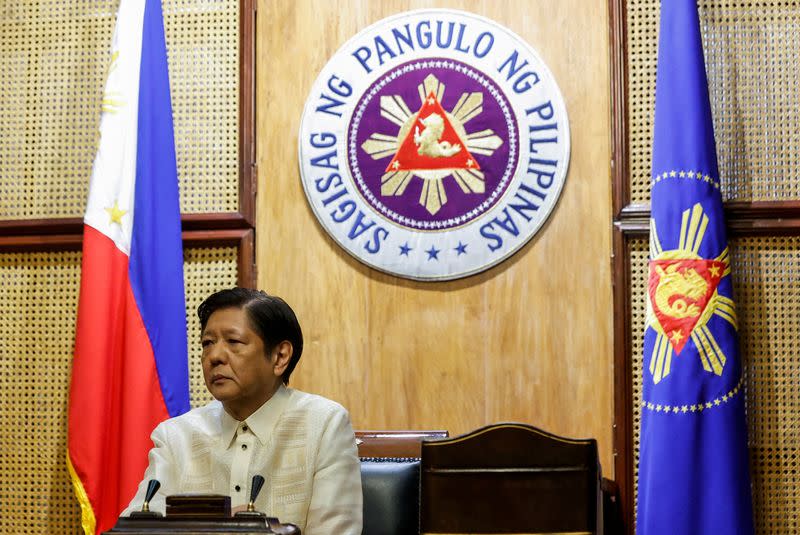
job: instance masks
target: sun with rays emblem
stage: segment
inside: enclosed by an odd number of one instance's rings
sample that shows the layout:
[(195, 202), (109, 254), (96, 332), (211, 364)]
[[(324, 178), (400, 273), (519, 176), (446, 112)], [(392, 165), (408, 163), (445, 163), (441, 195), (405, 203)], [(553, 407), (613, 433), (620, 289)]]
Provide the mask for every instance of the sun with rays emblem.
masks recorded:
[(727, 358), (707, 324), (711, 317), (715, 315), (730, 323), (736, 330), (737, 318), (733, 300), (717, 292), (720, 281), (730, 273), (727, 247), (715, 259), (704, 259), (698, 254), (709, 220), (699, 203), (682, 213), (679, 244), (677, 249), (664, 251), (661, 246), (654, 218), (650, 222), (650, 265), (647, 298), (648, 298), (646, 324), (655, 330), (657, 335), (649, 363), (649, 370), (655, 385), (670, 374), (673, 354), (679, 355), (691, 338), (696, 348), (704, 370), (718, 376), (722, 375)]
[(302, 185), (314, 216), (337, 245), (367, 266), (396, 276), (425, 281), (449, 280), (476, 274), (513, 256), (540, 230), (556, 208), (569, 170), (570, 130), (566, 105), (553, 75), (534, 49), (511, 31), (486, 18), (447, 9), (422, 9), (398, 14), (378, 22), (355, 35), (332, 56), (315, 81), (304, 107), (298, 139), (298, 153)]
[(413, 113), (401, 95), (381, 95), (380, 103), (381, 116), (400, 128), (396, 135), (374, 131), (360, 148), (376, 160), (390, 158), (381, 177), (380, 195), (386, 197), (403, 195), (412, 179), (417, 178), (423, 181), (418, 203), (430, 214), (436, 214), (448, 201), (444, 179), (451, 176), (464, 194), (482, 194), (486, 193), (485, 176), (475, 155), (491, 156), (504, 142), (491, 128), (468, 132), (465, 125), (483, 111), (483, 92), (463, 92), (452, 109), (447, 112), (441, 105), (446, 86), (430, 73), (418, 86), (419, 104), (417, 111)]

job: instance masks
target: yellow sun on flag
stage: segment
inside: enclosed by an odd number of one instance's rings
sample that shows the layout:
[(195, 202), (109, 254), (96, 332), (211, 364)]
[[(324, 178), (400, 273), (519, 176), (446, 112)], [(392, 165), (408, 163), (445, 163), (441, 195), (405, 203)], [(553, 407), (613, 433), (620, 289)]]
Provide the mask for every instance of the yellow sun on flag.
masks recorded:
[(727, 358), (707, 323), (714, 314), (729, 323), (737, 330), (737, 317), (733, 300), (717, 291), (719, 281), (730, 274), (729, 255), (727, 246), (715, 259), (703, 259), (699, 252), (709, 220), (698, 203), (682, 213), (682, 218), (678, 249), (663, 251), (656, 227), (655, 218), (650, 220), (650, 272), (646, 324), (657, 332), (657, 336), (649, 362), (649, 368), (654, 384), (658, 383), (670, 373), (673, 355), (680, 354), (689, 339), (693, 342), (697, 350), (703, 369), (718, 376), (722, 375)]

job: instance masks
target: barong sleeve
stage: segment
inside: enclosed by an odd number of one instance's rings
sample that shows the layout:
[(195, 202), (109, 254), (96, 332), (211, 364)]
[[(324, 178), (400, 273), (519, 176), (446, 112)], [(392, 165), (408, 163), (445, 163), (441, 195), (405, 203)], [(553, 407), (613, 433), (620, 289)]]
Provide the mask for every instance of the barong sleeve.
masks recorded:
[(130, 512), (140, 510), (144, 501), (148, 484), (151, 479), (156, 479), (161, 483), (161, 487), (155, 495), (149, 505), (151, 511), (156, 511), (164, 514), (166, 496), (177, 492), (173, 469), (175, 461), (174, 456), (169, 445), (166, 426), (162, 423), (152, 432), (151, 437), (154, 446), (148, 454), (148, 465), (135, 495), (126, 509), (119, 516), (129, 516)]
[(347, 411), (337, 404), (337, 410), (333, 411), (326, 421), (325, 426), (317, 453), (312, 492), (304, 535), (329, 535), (334, 533), (344, 535), (360, 535), (362, 530), (362, 521), (363, 511), (360, 466), (354, 434)]

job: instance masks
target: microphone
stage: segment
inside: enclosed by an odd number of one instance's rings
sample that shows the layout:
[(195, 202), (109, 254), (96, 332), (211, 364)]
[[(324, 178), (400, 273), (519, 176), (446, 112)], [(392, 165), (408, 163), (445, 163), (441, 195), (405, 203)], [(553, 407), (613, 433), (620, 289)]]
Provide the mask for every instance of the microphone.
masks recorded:
[(252, 480), (251, 487), (250, 499), (247, 508), (247, 512), (255, 512), (254, 503), (264, 483), (264, 478), (260, 475), (255, 475)]
[(151, 479), (148, 483), (148, 485), (141, 511), (133, 511), (130, 516), (133, 517), (158, 517), (162, 516), (161, 513), (150, 511), (149, 504), (161, 485), (159, 481), (155, 479)]
[(262, 517), (266, 516), (261, 512), (257, 512), (255, 509), (254, 503), (257, 497), (260, 492), (265, 481), (264, 477), (260, 475), (256, 475), (252, 477), (250, 496), (246, 511), (241, 511), (236, 513), (235, 516), (241, 516)]

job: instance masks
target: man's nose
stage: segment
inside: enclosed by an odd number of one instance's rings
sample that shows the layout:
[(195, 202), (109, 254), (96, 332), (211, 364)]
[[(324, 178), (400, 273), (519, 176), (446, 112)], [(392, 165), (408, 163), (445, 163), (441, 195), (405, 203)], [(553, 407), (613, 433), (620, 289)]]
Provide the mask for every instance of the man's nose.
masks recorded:
[(208, 350), (208, 357), (209, 361), (212, 365), (216, 365), (223, 364), (227, 363), (227, 352), (224, 347), (224, 344), (216, 343), (211, 346)]

